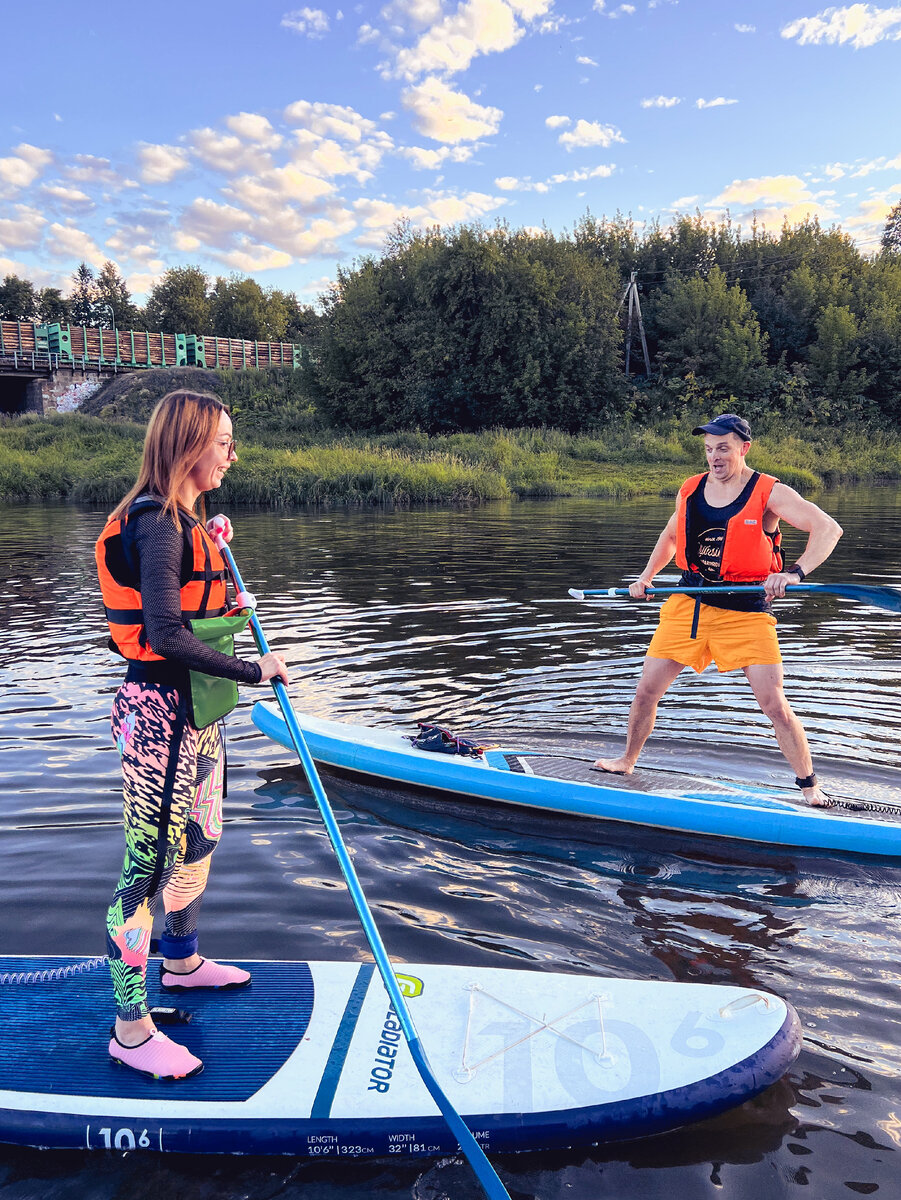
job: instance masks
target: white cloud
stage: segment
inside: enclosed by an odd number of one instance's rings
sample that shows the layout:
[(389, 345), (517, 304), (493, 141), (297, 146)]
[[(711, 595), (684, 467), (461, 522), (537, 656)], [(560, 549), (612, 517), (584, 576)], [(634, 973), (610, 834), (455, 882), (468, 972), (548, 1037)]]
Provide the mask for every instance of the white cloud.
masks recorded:
[(901, 191), (901, 181), (895, 186), (870, 196), (859, 205), (857, 212), (843, 221), (843, 226), (856, 231), (858, 236), (876, 238), (880, 236), (887, 217), (898, 200), (898, 196)]
[(552, 187), (569, 182), (583, 182), (590, 179), (610, 177), (616, 169), (614, 164), (604, 164), (593, 168), (555, 174), (543, 181), (532, 181), (530, 177), (522, 178), (507, 176), (495, 178), (495, 185), (503, 191), (533, 191), (543, 194), (548, 192)]
[(526, 31), (522, 22), (530, 23), (547, 14), (554, 0), (463, 0), (455, 12), (446, 16), (426, 30), (413, 46), (400, 49), (397, 53), (394, 68), (384, 70), (385, 77), (398, 76), (411, 81), (425, 74), (436, 73), (446, 75), (464, 71), (476, 56), (508, 50), (522, 38)]
[(646, 109), (651, 108), (671, 108), (681, 103), (681, 97), (670, 97), (660, 95), (650, 98), (642, 99), (640, 103), (641, 107)]
[(762, 225), (780, 225), (784, 221), (795, 223), (810, 217), (816, 217), (823, 221), (835, 220), (838, 215), (829, 192), (812, 193), (802, 179), (797, 174), (759, 177), (733, 181), (707, 206), (708, 212), (728, 208), (733, 215), (740, 215), (740, 209), (749, 216), (753, 214)]
[(263, 244), (255, 243), (246, 238), (242, 238), (234, 249), (217, 256), (227, 265), (239, 271), (250, 273), (289, 266), (293, 257), (288, 253)]
[(576, 61), (580, 64), (585, 65), (597, 67), (599, 64), (593, 59), (587, 56), (579, 56)]
[(168, 183), (178, 174), (190, 165), (186, 150), (169, 145), (160, 145), (146, 144), (141, 146), (138, 156), (141, 163), (141, 180), (146, 183)]
[(477, 192), (471, 192), (460, 195), (448, 193), (426, 192), (421, 203), (405, 206), (378, 199), (360, 199), (353, 206), (360, 217), (365, 231), (356, 241), (362, 246), (381, 247), (385, 236), (398, 221), (405, 218), (410, 220), (415, 227), (449, 226), (480, 218), (504, 204), (503, 198)]
[(545, 124), (548, 128), (555, 129), (571, 124), (571, 117), (560, 115), (553, 115), (545, 118)]
[(701, 198), (699, 195), (690, 195), (681, 197), (674, 201), (670, 207), (673, 211), (683, 212), (688, 209), (696, 206)]
[(336, 190), (334, 183), (289, 164), (260, 174), (244, 176), (232, 182), (225, 190), (226, 195), (235, 199), (245, 208), (257, 214), (266, 214), (272, 212), (274, 206), (288, 204), (297, 209), (314, 209), (320, 207), (324, 200), (333, 196)]
[(316, 39), (324, 37), (329, 30), (329, 23), (327, 15), (322, 10), (305, 7), (284, 14), (280, 22), (281, 26), (301, 35)]
[(496, 133), (503, 116), (502, 110), (478, 104), (462, 93), (454, 91), (447, 83), (433, 77), (405, 91), (402, 98), (403, 105), (411, 112), (414, 124), (418, 131), (436, 141), (451, 144), (475, 140)]
[(123, 186), (124, 181), (118, 172), (113, 168), (109, 159), (90, 155), (75, 155), (69, 164), (62, 168), (61, 173), (67, 178), (75, 182), (86, 184), (102, 184), (113, 187)]
[(864, 163), (851, 172), (850, 178), (862, 178), (876, 171), (888, 170), (889, 169), (893, 170), (901, 168), (901, 153), (899, 155), (891, 159), (884, 156)]
[(743, 34), (753, 33), (756, 32), (756, 25), (736, 23), (734, 26), (735, 30)]
[(369, 181), (386, 153), (393, 149), (394, 144), (389, 135), (379, 132), (371, 139), (359, 144), (343, 146), (336, 140), (322, 137), (306, 128), (295, 132), (295, 148), (292, 154), (292, 165), (322, 178), (330, 179), (335, 177), (349, 175), (361, 184)]
[(441, 18), (442, 14), (441, 0), (395, 0), (381, 9), (381, 15), (385, 20), (401, 26), (404, 29), (422, 29), (434, 24)]
[(245, 141), (267, 150), (277, 149), (282, 143), (283, 139), (281, 135), (277, 133), (268, 119), (262, 115), (246, 112), (242, 112), (226, 118), (226, 125), (236, 134)]
[(151, 272), (135, 272), (125, 276), (126, 285), (134, 298), (139, 300), (147, 296), (151, 289), (162, 279), (162, 272), (157, 273)]
[(136, 230), (122, 229), (106, 240), (105, 244), (120, 259), (132, 260), (150, 271), (159, 271), (163, 269), (164, 264), (159, 255), (159, 248), (151, 241), (141, 241), (141, 235)]
[(20, 204), (13, 206), (13, 215), (0, 218), (0, 244), (5, 250), (14, 249), (29, 249), (37, 247), (41, 240), (46, 220), (40, 211), (28, 205)]
[(83, 261), (95, 267), (101, 267), (109, 256), (103, 252), (90, 235), (70, 224), (53, 223), (49, 228), (48, 247), (51, 254), (59, 258)]
[(622, 142), (626, 140), (616, 128), (610, 125), (602, 125), (597, 122), (590, 122), (580, 119), (576, 123), (575, 128), (562, 134), (557, 141), (568, 151), (578, 148), (591, 147), (595, 146), (608, 147), (615, 142)]
[(699, 110), (732, 105), (739, 103), (737, 99), (729, 99), (721, 96), (709, 100), (700, 98), (696, 100), (696, 106)]
[(0, 255), (0, 277), (12, 274), (29, 280), (38, 287), (44, 287), (51, 286), (64, 288), (68, 281), (65, 275), (55, 272), (51, 272), (32, 264)]
[(474, 143), (467, 146), (443, 146), (437, 149), (431, 149), (420, 147), (404, 147), (399, 150), (400, 155), (409, 159), (413, 168), (418, 170), (437, 169), (447, 162), (460, 163), (470, 160), (476, 150), (480, 147), (480, 143)]
[(333, 137), (340, 141), (359, 143), (366, 137), (377, 132), (376, 124), (353, 109), (349, 107), (318, 102), (298, 101), (288, 106), (284, 111), (284, 117), (290, 124), (301, 125), (313, 132), (325, 137)]
[(741, 180), (735, 180), (722, 191), (711, 203), (715, 205), (727, 206), (731, 204), (749, 205), (754, 204), (794, 204), (812, 196), (803, 180), (795, 174), (758, 177)]
[(83, 190), (72, 187), (68, 187), (58, 181), (54, 183), (43, 184), (40, 189), (41, 193), (51, 201), (65, 208), (76, 210), (94, 208), (94, 201)]
[(781, 31), (782, 38), (795, 39), (802, 45), (827, 43), (840, 45), (849, 44), (858, 49), (871, 46), (883, 40), (896, 41), (901, 39), (901, 6), (878, 8), (869, 4), (858, 3), (847, 6), (827, 8), (813, 17), (800, 18), (784, 26)]
[(12, 195), (30, 186), (44, 171), (54, 159), (52, 152), (39, 148), (28, 143), (22, 143), (14, 148), (14, 154), (0, 159), (0, 194)]
[(190, 131), (190, 148), (193, 154), (208, 166), (229, 176), (242, 171), (253, 171), (261, 173), (272, 165), (272, 157), (268, 150), (255, 144), (251, 144), (234, 133), (225, 133), (207, 127)]
[(622, 16), (632, 15), (637, 11), (634, 5), (627, 3), (622, 3), (616, 8), (611, 10), (607, 10), (605, 0), (595, 0), (593, 6), (594, 10), (611, 19), (617, 19)]
[(328, 292), (334, 287), (335, 281), (330, 275), (322, 276), (303, 285), (297, 289), (298, 295), (310, 296), (317, 298), (321, 295)]

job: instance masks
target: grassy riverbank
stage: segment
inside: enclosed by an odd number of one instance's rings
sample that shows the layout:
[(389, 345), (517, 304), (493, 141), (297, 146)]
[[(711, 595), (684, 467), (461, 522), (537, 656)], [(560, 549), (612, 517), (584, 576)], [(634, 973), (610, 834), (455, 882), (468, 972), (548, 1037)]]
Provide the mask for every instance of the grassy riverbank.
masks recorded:
[[(319, 430), (300, 433), (294, 438), (268, 438), (264, 428), (242, 430), (238, 422), (239, 458), (218, 494), (223, 501), (281, 506), (306, 503), (407, 505), (429, 503), (457, 504), (512, 497), (592, 496), (613, 498), (673, 493), (685, 476), (704, 467), (700, 445), (687, 425), (662, 424), (653, 428), (620, 425), (589, 435), (571, 435), (550, 429), (500, 430), (430, 437), (414, 431), (369, 438)], [(129, 488), (137, 473), (144, 428), (140, 423), (70, 413), (45, 419), (24, 417), (0, 420), (0, 499), (5, 501), (70, 500), (112, 504)], [(901, 437), (882, 431), (825, 430), (810, 434), (774, 432), (755, 441), (749, 461), (807, 494), (839, 482), (901, 480)]]

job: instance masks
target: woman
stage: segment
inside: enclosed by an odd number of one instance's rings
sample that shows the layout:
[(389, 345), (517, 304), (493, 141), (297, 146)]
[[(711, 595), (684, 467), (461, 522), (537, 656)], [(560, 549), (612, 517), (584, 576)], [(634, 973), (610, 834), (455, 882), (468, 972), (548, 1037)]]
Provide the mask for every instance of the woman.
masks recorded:
[(229, 410), (214, 396), (176, 390), (160, 400), (149, 422), (138, 480), (109, 518), (96, 546), (96, 560), (111, 636), (109, 645), (127, 661), (127, 671), (112, 708), (112, 735), (121, 756), (124, 781), (125, 862), (107, 920), (107, 942), (117, 1009), (116, 1026), (108, 1049), (113, 1060), (155, 1078), (180, 1079), (200, 1072), (202, 1061), (156, 1029), (147, 1002), (145, 979), (155, 904), (161, 894), (167, 916), (160, 943), (162, 989), (181, 993), (193, 988), (228, 990), (248, 985), (249, 972), (206, 960), (197, 953), (197, 916), (209, 870), (210, 858), (220, 836), (224, 770), (224, 746), (218, 721), (200, 729), (191, 704), (191, 672), (252, 685), (288, 674), (283, 660), (273, 653), (249, 662), (209, 647), (190, 630), (192, 619), (216, 617), (226, 611), (226, 564), (204, 525), (204, 493), (218, 488), (236, 456)]

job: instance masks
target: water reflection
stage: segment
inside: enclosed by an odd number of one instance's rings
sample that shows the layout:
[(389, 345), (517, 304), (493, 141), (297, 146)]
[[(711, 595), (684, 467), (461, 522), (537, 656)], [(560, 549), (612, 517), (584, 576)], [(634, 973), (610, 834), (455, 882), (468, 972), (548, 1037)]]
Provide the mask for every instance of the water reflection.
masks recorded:
[[(372, 788), (330, 774), (327, 785), (385, 942), (397, 961), (433, 961), (740, 983), (784, 994), (800, 1010), (806, 1047), (790, 1077), (739, 1111), (675, 1135), (595, 1151), (512, 1157), (499, 1165), (514, 1195), (552, 1197), (790, 1196), (801, 1185), (820, 1200), (856, 1193), (894, 1195), (901, 1122), (899, 994), (901, 865), (668, 835), (407, 791)], [(620, 733), (655, 616), (653, 605), (580, 605), (566, 599), (567, 587), (618, 584), (638, 571), (668, 512), (665, 501), (623, 503), (568, 501), (496, 505), (467, 512), (236, 514), (235, 552), (249, 586), (260, 596), (268, 635), (295, 666), (295, 702), (316, 715), (376, 725), (434, 717), (459, 727), (573, 750)], [(98, 511), (34, 506), (5, 510), (0, 525), (0, 561), (6, 602), (0, 609), (0, 930), (6, 952), (98, 952), (110, 885), (121, 861), (119, 764), (108, 734), (109, 706), (121, 673), (107, 652), (93, 573), (93, 543), (105, 516)], [(204, 946), (212, 955), (365, 959), (367, 948), (303, 776), (251, 727), (248, 692), (230, 722), (230, 790), (226, 828), (203, 909)], [(259, 1160), (109, 1158), (0, 1151), (0, 1199), (161, 1195), (392, 1199), (479, 1195), (460, 1163), (333, 1164)], [(788, 690), (820, 760), (852, 759), (859, 779), (878, 782), (880, 767), (896, 764), (901, 698), (901, 635), (895, 616), (821, 597), (779, 608)], [(712, 749), (728, 745), (748, 770), (786, 774), (743, 679), (710, 673), (679, 682), (661, 709), (655, 753), (678, 753), (702, 772)], [(875, 489), (836, 494), (825, 502), (847, 531), (824, 577), (901, 583), (901, 552), (895, 535), (901, 492)]]

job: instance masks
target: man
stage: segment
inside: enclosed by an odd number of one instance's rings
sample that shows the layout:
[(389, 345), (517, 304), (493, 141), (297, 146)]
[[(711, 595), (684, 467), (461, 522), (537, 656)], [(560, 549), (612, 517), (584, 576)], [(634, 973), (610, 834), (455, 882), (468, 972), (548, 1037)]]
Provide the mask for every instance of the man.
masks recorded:
[[(658, 702), (686, 665), (700, 673), (714, 660), (720, 672), (742, 668), (763, 713), (772, 723), (780, 750), (794, 771), (797, 785), (810, 805), (829, 804), (815, 776), (806, 734), (784, 695), (782, 661), (769, 601), (785, 595), (787, 586), (801, 582), (830, 556), (843, 530), (826, 512), (774, 478), (752, 470), (745, 461), (752, 442), (749, 423), (729, 412), (692, 431), (703, 436), (708, 472), (685, 481), (678, 495), (676, 510), (661, 534), (639, 579), (628, 590), (635, 599), (645, 598), (655, 576), (674, 558), (683, 571), (681, 585), (710, 587), (710, 594), (699, 600), (683, 595), (671, 596), (661, 608), (659, 624), (651, 642), (630, 711), (625, 752), (616, 759), (598, 759), (593, 769), (630, 775), (654, 726)], [(795, 564), (784, 571), (779, 538), (780, 518), (808, 534), (807, 545)], [(717, 595), (716, 588), (727, 583), (763, 583), (764, 595)]]

